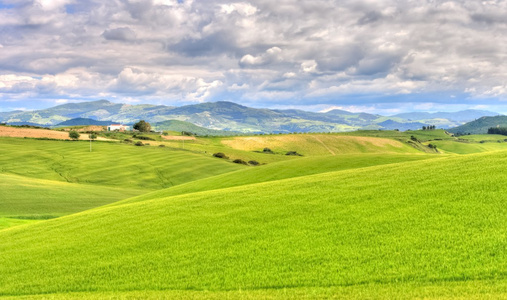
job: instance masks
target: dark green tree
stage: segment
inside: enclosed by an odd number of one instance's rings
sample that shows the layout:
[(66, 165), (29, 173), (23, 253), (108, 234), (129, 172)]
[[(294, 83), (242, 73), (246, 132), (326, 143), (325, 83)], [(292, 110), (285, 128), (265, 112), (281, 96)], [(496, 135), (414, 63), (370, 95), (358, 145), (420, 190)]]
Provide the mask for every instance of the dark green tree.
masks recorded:
[(70, 131), (69, 134), (69, 138), (71, 138), (73, 140), (78, 140), (80, 136), (80, 134), (76, 131), (72, 130), (74, 131)]
[(143, 120), (140, 120), (140, 121), (134, 124), (133, 127), (134, 129), (139, 131), (142, 132), (150, 132), (151, 128), (151, 125), (147, 122)]

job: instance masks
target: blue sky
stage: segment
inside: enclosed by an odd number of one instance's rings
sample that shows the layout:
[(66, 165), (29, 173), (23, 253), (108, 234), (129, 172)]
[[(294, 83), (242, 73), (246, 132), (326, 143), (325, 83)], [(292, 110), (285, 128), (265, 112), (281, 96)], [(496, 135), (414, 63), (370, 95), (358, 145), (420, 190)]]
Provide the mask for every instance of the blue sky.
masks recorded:
[(254, 107), (281, 108), (296, 108), (314, 111), (322, 111), (337, 108), (353, 111), (388, 114), (410, 111), (453, 111), (471, 108), (507, 113), (507, 20), (507, 3), (503, 1), (472, 1), (318, 0), (306, 1), (288, 0), (272, 1), (122, 0), (107, 1), (69, 0), (0, 0), (0, 111), (43, 108), (65, 103), (104, 99), (116, 102), (135, 104), (143, 103), (177, 105), (226, 100)]

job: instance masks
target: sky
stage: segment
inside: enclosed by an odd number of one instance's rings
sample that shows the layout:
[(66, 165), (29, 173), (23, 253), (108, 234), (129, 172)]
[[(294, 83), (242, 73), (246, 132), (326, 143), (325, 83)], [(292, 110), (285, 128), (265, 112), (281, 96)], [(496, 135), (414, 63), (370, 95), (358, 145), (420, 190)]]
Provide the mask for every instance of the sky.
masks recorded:
[(410, 111), (455, 111), (465, 109), (484, 109), (507, 114), (507, 1), (367, 0), (285, 0), (227, 1), (205, 0), (34, 0), (0, 0), (0, 111), (41, 109), (60, 104), (105, 99), (114, 102), (133, 104), (145, 103), (178, 106), (205, 102), (228, 101), (259, 108), (295, 108), (313, 111), (326, 111), (334, 108), (372, 113), (391, 114)]

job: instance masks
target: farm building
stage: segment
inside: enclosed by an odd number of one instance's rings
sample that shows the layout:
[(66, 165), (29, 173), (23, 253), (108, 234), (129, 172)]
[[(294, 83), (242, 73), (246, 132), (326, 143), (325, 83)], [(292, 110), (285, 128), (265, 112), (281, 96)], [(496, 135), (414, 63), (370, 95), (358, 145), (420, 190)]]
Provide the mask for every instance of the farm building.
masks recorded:
[(114, 130), (121, 131), (128, 131), (130, 130), (130, 126), (119, 124), (112, 124), (108, 126), (107, 127), (107, 131), (116, 131)]

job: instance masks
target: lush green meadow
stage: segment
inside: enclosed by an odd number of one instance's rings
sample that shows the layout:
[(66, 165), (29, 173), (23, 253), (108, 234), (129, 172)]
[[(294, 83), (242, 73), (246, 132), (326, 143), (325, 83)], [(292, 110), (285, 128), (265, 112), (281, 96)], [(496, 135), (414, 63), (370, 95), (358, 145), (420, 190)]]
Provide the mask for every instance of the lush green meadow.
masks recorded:
[[(440, 130), (407, 132), (387, 131), (367, 131), (350, 134), (313, 134), (209, 138), (198, 139), (183, 145), (181, 141), (163, 141), (164, 147), (151, 146), (139, 147), (121, 143), (95, 142), (91, 153), (88, 143), (28, 139), (0, 138), (3, 151), (0, 162), (0, 297), (8, 299), (161, 299), (274, 299), (327, 298), (354, 299), (431, 298), (494, 299), (507, 297), (507, 172), (507, 143), (481, 142), (485, 138), (472, 136), (461, 142)], [(244, 166), (210, 156), (214, 152), (224, 152), (232, 158), (255, 159), (268, 164), (257, 166)], [(284, 151), (299, 151), (305, 156), (285, 156)], [(427, 143), (436, 144), (440, 152), (427, 151)], [(408, 142), (413, 134), (421, 142), (415, 147)], [(269, 147), (275, 154), (260, 153), (263, 147)]]
[(89, 142), (79, 142), (10, 138), (0, 138), (3, 152), (0, 158), (0, 229), (31, 222), (33, 220), (42, 220), (61, 216), (93, 208), (162, 188), (180, 184), (197, 179), (246, 168), (246, 167), (190, 152), (156, 147), (138, 147), (121, 143), (94, 142), (90, 153)]
[(2, 201), (0, 201), (0, 217), (8, 217), (22, 219), (45, 219), (52, 218), (81, 211), (110, 203), (144, 193), (146, 191), (128, 188), (102, 186), (96, 185), (71, 183), (59, 181), (38, 179), (14, 175), (10, 175), (0, 174), (0, 193)]
[(0, 231), (0, 274), (0, 295), (13, 295), (76, 292), (112, 292), (181, 290), (218, 292), (239, 291), (252, 295), (263, 289), (267, 296), (276, 295), (285, 289), (300, 289), (301, 295), (328, 293), (328, 288), (357, 290), (349, 296), (359, 298), (374, 285), (393, 288), (399, 294), (410, 286), (417, 290), (448, 285), (466, 289), (471, 280), (478, 287), (468, 292), (476, 295), (488, 288), (497, 296), (505, 295), (507, 260), (507, 207), (505, 202), (507, 151), (384, 165), (333, 172), (163, 198), (155, 197), (151, 200), (111, 207), (99, 208), (35, 224)]
[(227, 163), (216, 159), (187, 151), (179, 151), (157, 147), (147, 146), (139, 147), (127, 144), (100, 142), (94, 142), (90, 153), (89, 143), (85, 141), (59, 141), (7, 138), (0, 138), (3, 154), (0, 158), (1, 173), (12, 174), (35, 178), (69, 182), (152, 190), (168, 187), (193, 180), (244, 168), (243, 166)]
[(305, 176), (336, 171), (362, 168), (380, 165), (392, 164), (429, 159), (440, 158), (436, 155), (420, 154), (421, 155), (402, 154), (343, 154), (345, 155), (327, 156), (305, 157), (293, 160), (273, 163), (260, 167), (256, 167), (223, 174), (208, 178), (198, 180), (170, 188), (161, 190), (113, 203), (110, 205), (119, 205), (127, 203), (142, 201), (155, 198), (179, 195), (188, 193), (213, 190), (246, 185), (251, 184)]

